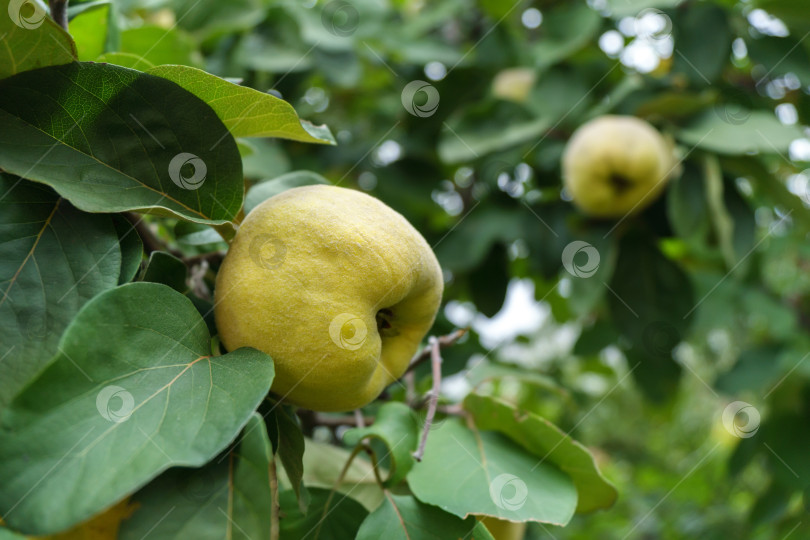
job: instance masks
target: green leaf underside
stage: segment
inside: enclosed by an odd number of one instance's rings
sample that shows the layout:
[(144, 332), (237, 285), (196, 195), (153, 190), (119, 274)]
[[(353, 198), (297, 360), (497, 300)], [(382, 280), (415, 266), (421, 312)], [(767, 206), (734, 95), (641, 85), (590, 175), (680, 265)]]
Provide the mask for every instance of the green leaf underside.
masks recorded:
[(118, 243), (119, 238), (110, 216), (86, 214), (78, 211), (49, 188), (8, 175), (0, 174), (0, 331), (3, 335), (0, 345), (0, 409), (54, 356), (62, 332), (82, 306), (95, 295), (118, 284), (122, 258)]
[[(216, 458), (201, 469), (174, 468), (168, 471), (133, 496), (132, 501), (139, 505), (138, 510), (123, 523), (119, 538), (123, 540), (139, 540), (145, 537), (161, 540), (186, 538), (219, 540), (229, 538), (242, 540), (268, 538), (271, 518), (272, 498), (269, 481), (269, 467), (272, 455), (265, 425), (260, 415), (253, 413), (245, 427), (241, 441), (237, 448)], [(159, 521), (160, 515), (168, 518)]]
[(428, 440), (423, 461), (416, 463), (408, 475), (409, 486), (419, 501), (437, 506), (460, 517), (465, 517), (471, 514), (491, 516), (516, 521), (533, 521), (562, 525), (566, 525), (573, 515), (577, 505), (577, 492), (571, 479), (551, 464), (542, 461), (502, 435), (466, 427), (460, 421), (448, 420), (432, 431)]
[(736, 110), (732, 119), (726, 118), (719, 106), (717, 110), (707, 111), (677, 133), (678, 138), (687, 145), (722, 154), (739, 155), (754, 152), (770, 154), (787, 152), (792, 141), (803, 136), (801, 129), (794, 125), (783, 125), (772, 112), (758, 110), (754, 111)]
[(189, 299), (162, 284), (131, 283), (103, 293), (88, 302), (65, 331), (53, 362), (13, 401), (0, 418), (0, 512), (11, 526), (32, 534), (54, 533), (90, 517), (138, 488), (172, 465), (199, 466), (209, 461), (235, 437), (269, 389), (275, 371), (268, 356), (252, 349), (239, 349), (224, 356), (210, 357), (210, 334)]
[(392, 464), (390, 468), (389, 475), (385, 480), (386, 485), (395, 485), (404, 478), (415, 462), (412, 453), (417, 448), (419, 433), (419, 427), (411, 408), (403, 403), (391, 402), (385, 404), (380, 408), (372, 425), (365, 428), (354, 428), (344, 433), (343, 442), (353, 447), (358, 444), (365, 438), (376, 438), (383, 442), (387, 448), (386, 456), (377, 456), (378, 463), (383, 457), (389, 458)]
[(216, 113), (234, 137), (277, 137), (304, 142), (326, 144), (336, 144), (328, 127), (314, 125), (306, 121), (300, 120), (292, 105), (277, 97), (251, 88), (240, 86), (196, 68), (177, 65), (163, 65), (148, 70), (148, 73), (173, 81), (206, 102)]
[(587, 449), (564, 433), (556, 426), (540, 416), (519, 410), (505, 402), (477, 394), (471, 394), (464, 400), (464, 408), (473, 414), (476, 426), (480, 429), (499, 431), (536, 456), (555, 465), (570, 476), (577, 489), (578, 499), (577, 512), (587, 512), (611, 507), (617, 498), (617, 490), (604, 479)]
[(433, 506), (425, 504), (410, 496), (399, 496), (386, 492), (384, 503), (366, 518), (356, 536), (356, 540), (375, 540), (382, 538), (393, 540), (444, 540), (454, 538), (469, 538), (470, 533), (477, 523), (474, 517), (464, 519)]
[[(80, 209), (90, 212), (115, 212), (138, 210), (184, 218), (196, 222), (218, 224), (231, 220), (240, 209), (244, 192), (240, 157), (234, 139), (209, 107), (187, 91), (164, 79), (113, 65), (75, 62), (70, 64), (29, 71), (0, 81), (0, 122), (5, 127), (0, 133), (0, 167), (15, 174), (50, 185)], [(181, 154), (195, 155), (205, 166), (205, 180), (196, 181), (197, 167)], [(195, 180), (189, 189), (182, 187), (184, 178)], [(178, 171), (170, 174), (170, 164)]]
[(39, 4), (34, 8), (34, 2), (28, 2), (20, 6), (19, 18), (13, 20), (11, 16), (18, 13), (9, 13), (10, 1), (5, 1), (0, 8), (0, 79), (22, 72), (47, 66), (72, 63), (78, 56), (75, 44), (68, 33), (50, 18)]
[(261, 182), (256, 184), (249, 189), (245, 198), (245, 213), (247, 214), (264, 201), (282, 192), (292, 188), (318, 184), (327, 185), (330, 183), (319, 174), (309, 171), (293, 171), (272, 179)]

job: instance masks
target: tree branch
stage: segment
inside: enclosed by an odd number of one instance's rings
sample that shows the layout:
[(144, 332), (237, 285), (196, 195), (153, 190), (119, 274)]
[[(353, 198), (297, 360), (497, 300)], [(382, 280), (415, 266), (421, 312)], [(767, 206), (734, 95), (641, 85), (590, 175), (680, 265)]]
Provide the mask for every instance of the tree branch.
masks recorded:
[(68, 31), (68, 15), (67, 10), (68, 4), (68, 0), (49, 0), (50, 14), (54, 21), (66, 31)]
[(148, 255), (155, 251), (161, 251), (168, 252), (177, 257), (182, 258), (182, 253), (166, 245), (151, 229), (143, 216), (133, 212), (124, 212), (122, 215), (131, 223), (134, 229), (141, 238), (144, 248), (145, 253)]
[[(455, 343), (469, 331), (469, 328), (464, 328), (462, 329), (457, 329), (450, 333), (437, 339), (438, 345), (439, 347), (444, 348), (451, 346)], [(414, 356), (405, 372), (406, 374), (411, 371), (420, 364), (429, 358), (431, 358), (432, 346), (429, 344)]]
[[(436, 412), (441, 384), (441, 367), (442, 359), (440, 353), (440, 340), (434, 337), (430, 337), (428, 345), (432, 368), (433, 383), (428, 403), (428, 408), (426, 416), (421, 439), (418, 448), (412, 455), (417, 461), (421, 461), (423, 456), (429, 432)], [(465, 329), (460, 335), (467, 331)]]

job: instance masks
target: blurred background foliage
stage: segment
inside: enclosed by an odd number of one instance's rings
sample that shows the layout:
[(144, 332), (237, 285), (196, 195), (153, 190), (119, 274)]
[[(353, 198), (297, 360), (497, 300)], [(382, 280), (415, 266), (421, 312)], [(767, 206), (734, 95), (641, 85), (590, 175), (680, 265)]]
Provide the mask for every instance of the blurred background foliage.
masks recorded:
[[(436, 333), (471, 324), (470, 338), (445, 353), (445, 400), (459, 399), (474, 385), (542, 414), (589, 446), (621, 494), (613, 510), (578, 516), (564, 530), (532, 524), (530, 538), (586, 539), (655, 538), (810, 538), (810, 337), (810, 211), (810, 131), (810, 12), (804, 0), (651, 0), (529, 1), (465, 0), (421, 1), (124, 0), (73, 5), (70, 31), (78, 43), (80, 60), (95, 60), (107, 50), (124, 52), (102, 58), (123, 65), (187, 64), (285, 98), (303, 118), (330, 126), (339, 144), (332, 148), (263, 139), (240, 141), (249, 186), (299, 171), (315, 171), (333, 183), (370, 192), (404, 214), (433, 244), (445, 271), (447, 303), (437, 322)], [(560, 158), (568, 137), (583, 122), (608, 112), (646, 118), (676, 143), (683, 174), (641, 215), (614, 221), (591, 220), (576, 211), (561, 186)], [(162, 219), (162, 233), (187, 253), (224, 246), (208, 228)], [(576, 239), (595, 246), (601, 261), (593, 277), (577, 277), (578, 259), (563, 268), (562, 249)], [(760, 414), (761, 425), (751, 415), (723, 425), (722, 412), (733, 400), (749, 402)], [(744, 426), (759, 428), (753, 436), (734, 436)], [(420, 90), (403, 90), (414, 80)]]

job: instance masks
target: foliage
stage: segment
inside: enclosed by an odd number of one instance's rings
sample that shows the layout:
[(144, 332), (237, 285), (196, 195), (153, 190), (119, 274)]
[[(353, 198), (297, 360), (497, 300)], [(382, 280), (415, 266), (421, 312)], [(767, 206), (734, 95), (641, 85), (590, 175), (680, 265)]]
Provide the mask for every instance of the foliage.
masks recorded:
[[(71, 3), (67, 32), (36, 1), (4, 0), (0, 15), (0, 513), (0, 539), (103, 529), (125, 538), (489, 538), (476, 514), (530, 522), (528, 538), (801, 538), (810, 536), (810, 431), (810, 279), (810, 182), (808, 9), (798, 0), (412, 1), (132, 0)], [(268, 393), (274, 375), (272, 359), (253, 349), (221, 350), (212, 315), (212, 291), (219, 264), (243, 216), (263, 200), (292, 186), (327, 183), (369, 191), (406, 216), (429, 241), (446, 271), (445, 304), (431, 333), (441, 336), (469, 323), (472, 331), (442, 353), (445, 384), (421, 462), (413, 457), (421, 438), (432, 374), (426, 362), (358, 414), (376, 421), (357, 428), (355, 417), (295, 411)], [(661, 198), (637, 215), (607, 221), (589, 218), (575, 210), (561, 184), (560, 159), (571, 132), (588, 120), (608, 113), (640, 116), (655, 125), (676, 146), (680, 170)], [(511, 308), (520, 287), (533, 289), (534, 325)]]

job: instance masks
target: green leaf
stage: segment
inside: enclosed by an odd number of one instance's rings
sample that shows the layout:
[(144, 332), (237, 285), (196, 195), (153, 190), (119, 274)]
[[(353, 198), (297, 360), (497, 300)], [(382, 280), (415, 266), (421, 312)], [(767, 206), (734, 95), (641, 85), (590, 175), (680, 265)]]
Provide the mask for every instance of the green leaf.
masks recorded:
[(96, 58), (94, 62), (112, 64), (128, 68), (142, 70), (147, 70), (155, 66), (152, 63), (140, 56), (132, 53), (111, 52), (103, 54)]
[(673, 180), (667, 189), (667, 217), (672, 227), (680, 238), (701, 243), (705, 242), (711, 227), (710, 216), (707, 206), (706, 193), (704, 178), (700, 171), (688, 161), (684, 166), (684, 173), (678, 178)]
[(263, 0), (232, 0), (226, 3), (215, 0), (172, 0), (170, 3), (177, 17), (177, 24), (199, 37), (208, 37), (225, 33), (233, 33), (253, 29), (259, 21), (263, 20), (266, 16), (269, 3)]
[(728, 270), (735, 267), (737, 259), (734, 249), (733, 240), (735, 225), (725, 205), (723, 176), (719, 161), (715, 156), (707, 155), (703, 159), (706, 194), (706, 198), (712, 225), (721, 252), (725, 260)]
[(337, 483), (337, 491), (351, 496), (369, 510), (377, 507), (383, 499), (383, 492), (377, 483), (372, 465), (367, 461), (354, 458), (345, 474), (341, 476), (341, 472), (350, 456), (350, 452), (330, 444), (316, 442), (310, 439), (305, 439), (306, 444), (303, 458), (304, 482), (310, 492), (314, 486), (332, 490)]
[(356, 536), (356, 540), (376, 540), (382, 538), (394, 540), (444, 540), (452, 538), (467, 538), (476, 524), (475, 518), (462, 519), (435, 506), (424, 504), (411, 496), (403, 495), (396, 495), (386, 492), (385, 501), (365, 519)]
[(268, 391), (273, 378), (273, 364), (269, 356), (252, 349), (240, 349), (223, 356), (211, 356), (209, 331), (189, 300), (163, 284), (131, 283), (98, 295), (81, 309), (64, 333), (54, 360), (12, 403), (0, 417), (0, 511), (11, 526), (32, 534), (53, 533), (86, 519), (135, 490), (172, 465), (199, 466), (207, 462), (233, 440)]
[(364, 438), (379, 439), (387, 448), (386, 455), (377, 455), (378, 463), (384, 457), (390, 460), (389, 474), (385, 481), (386, 486), (393, 486), (399, 483), (409, 472), (415, 462), (411, 452), (416, 450), (419, 439), (419, 427), (415, 416), (411, 408), (400, 402), (388, 402), (381, 406), (376, 415), (374, 423), (370, 427), (349, 429), (343, 436), (343, 442), (350, 446), (357, 446)]
[(476, 425), (479, 429), (499, 431), (545, 462), (551, 462), (570, 476), (577, 490), (578, 495), (577, 512), (588, 512), (611, 507), (617, 499), (617, 491), (602, 475), (598, 469), (593, 457), (584, 446), (570, 437), (549, 421), (537, 415), (517, 409), (508, 403), (478, 394), (469, 394), (464, 401), (464, 408), (472, 414)]
[[(443, 242), (437, 246), (436, 254), (443, 267), (454, 272), (463, 272), (473, 268), (483, 261), (492, 244), (497, 241), (510, 242), (519, 236), (524, 220), (520, 212), (492, 205), (470, 213), (469, 217), (460, 220), (457, 227), (452, 228), (453, 242)], [(535, 220), (537, 227), (544, 226)]]
[(278, 437), (278, 448), (274, 451), (279, 457), (301, 507), (306, 507), (309, 497), (303, 482), (304, 468), (303, 458), (305, 450), (305, 440), (300, 426), (292, 409), (286, 406), (276, 405), (273, 412), (273, 417)]
[(573, 515), (577, 505), (577, 492), (570, 478), (549, 463), (539, 462), (536, 457), (502, 435), (493, 432), (468, 429), (460, 421), (448, 420), (430, 432), (423, 460), (415, 465), (408, 475), (409, 485), (414, 495), (422, 502), (433, 505), (463, 518), (471, 514), (482, 514), (517, 521), (533, 521), (563, 525), (567, 524)]
[(154, 540), (178, 540), (192, 537), (196, 540), (221, 540), (225, 535), (229, 497), (229, 470), (233, 465), (233, 454), (224, 454), (199, 469), (181, 468), (177, 467), (169, 469), (135, 494), (131, 500), (139, 506), (131, 517), (123, 522), (119, 534), (119, 540), (141, 540), (147, 537)]
[(226, 249), (227, 245), (220, 234), (214, 229), (208, 226), (196, 223), (182, 221), (178, 221), (174, 228), (174, 234), (177, 241), (181, 246), (192, 247), (198, 247), (205, 246), (206, 250)]
[(244, 190), (240, 158), (234, 139), (209, 107), (186, 91), (165, 79), (108, 64), (72, 63), (23, 73), (0, 81), (0, 121), (5, 127), (0, 133), (0, 168), (49, 185), (79, 208), (91, 212), (113, 212), (139, 210), (184, 218), (193, 221), (220, 224), (234, 218), (241, 206)]
[(26, 540), (26, 536), (14, 532), (4, 527), (0, 526), (0, 540)]
[(0, 70), (0, 79), (22, 72), (43, 67), (72, 63), (77, 57), (76, 46), (69, 34), (51, 19), (41, 4), (37, 2), (15, 2), (11, 5), (11, 0), (5, 0), (0, 8)]
[(83, 305), (98, 293), (116, 286), (123, 270), (116, 228), (109, 216), (87, 214), (77, 210), (47, 187), (0, 173), (0, 331), (3, 335), (0, 345), (0, 410), (54, 356), (63, 330)]
[(731, 52), (731, 43), (733, 38), (725, 9), (714, 4), (700, 3), (692, 6), (688, 9), (673, 12), (674, 18), (672, 22), (675, 47), (672, 60), (672, 73), (684, 73), (693, 85), (708, 86), (715, 82), (721, 75)]
[(265, 423), (261, 416), (254, 412), (245, 427), (240, 444), (236, 450), (237, 461), (231, 481), (232, 487), (232, 505), (228, 507), (225, 525), (224, 537), (228, 538), (248, 540), (264, 538), (270, 538), (269, 534), (274, 506), (270, 473), (274, 458), (272, 448)]
[(187, 276), (187, 268), (184, 262), (175, 256), (166, 252), (156, 251), (151, 253), (140, 281), (159, 283), (166, 285), (179, 292), (184, 293), (188, 291)]
[(311, 500), (305, 515), (299, 508), (296, 502), (296, 494), (292, 491), (285, 491), (280, 494), (280, 502), (282, 518), (280, 522), (280, 538), (284, 539), (339, 540), (354, 538), (361, 524), (368, 514), (367, 510), (358, 502), (347, 495), (318, 488), (310, 488)]
[(717, 110), (709, 110), (675, 133), (680, 140), (691, 147), (699, 147), (708, 151), (722, 154), (743, 155), (747, 153), (758, 152), (767, 154), (787, 152), (791, 142), (803, 136), (801, 129), (796, 126), (782, 125), (772, 112), (760, 110), (751, 111), (739, 110), (735, 112), (735, 119), (726, 118)]
[[(268, 539), (273, 505), (269, 473), (272, 455), (265, 425), (260, 415), (253, 413), (244, 429), (239, 445), (226, 454), (222, 454), (201, 469), (173, 468), (163, 474), (133, 496), (132, 500), (139, 508), (122, 526), (119, 537), (123, 540), (139, 540), (147, 536), (152, 539), (165, 540), (186, 538), (219, 540), (223, 538), (250, 540)], [(159, 519), (162, 515), (168, 519)]]
[(492, 317), (499, 312), (504, 303), (510, 278), (508, 253), (505, 246), (501, 243), (494, 243), (481, 264), (470, 273), (469, 278), (470, 296), (477, 310), (487, 317)]
[(119, 246), (122, 258), (120, 275), (118, 284), (123, 284), (133, 280), (140, 268), (144, 253), (142, 240), (129, 221), (120, 215), (112, 215), (113, 222), (119, 238)]
[(641, 11), (645, 9), (654, 8), (665, 9), (675, 7), (681, 4), (685, 0), (608, 0), (608, 4), (611, 14), (614, 18), (618, 18), (637, 15)]
[(328, 127), (315, 125), (299, 119), (297, 114), (289, 103), (272, 95), (250, 88), (237, 85), (201, 70), (186, 66), (173, 65), (151, 68), (148, 73), (170, 80), (197, 96), (211, 106), (234, 137), (277, 137), (304, 142), (324, 144), (336, 144)]
[(108, 14), (111, 9), (109, 3), (85, 11), (69, 21), (69, 31), (76, 43), (79, 61), (92, 61), (105, 52)]
[(729, 395), (738, 395), (743, 392), (748, 391), (762, 392), (766, 388), (773, 384), (780, 374), (780, 369), (778, 360), (782, 354), (784, 348), (780, 345), (767, 344), (742, 351), (731, 369), (720, 374), (715, 382), (715, 387), (722, 392)]
[(532, 47), (531, 56), (540, 68), (544, 68), (568, 57), (582, 48), (594, 37), (601, 25), (602, 19), (597, 12), (586, 5), (581, 3), (558, 3), (550, 12), (544, 12), (543, 31), (543, 37)]
[(249, 189), (245, 198), (245, 213), (247, 214), (264, 201), (288, 189), (309, 185), (328, 184), (330, 182), (318, 174), (310, 171), (293, 171), (273, 179), (264, 181), (254, 185)]
[[(198, 51), (194, 38), (187, 33), (178, 28), (168, 29), (152, 25), (145, 25), (140, 27), (128, 29), (121, 32), (120, 39), (120, 49), (116, 52), (133, 54), (143, 58), (150, 63), (156, 66), (166, 64), (180, 64), (198, 66), (203, 64), (202, 59)], [(138, 69), (147, 69), (142, 65), (138, 65)]]
[[(632, 343), (646, 350), (650, 354), (668, 353), (683, 337), (690, 323), (689, 317), (696, 305), (690, 279), (680, 267), (663, 255), (653, 242), (641, 234), (635, 233), (622, 237), (619, 248), (619, 256), (610, 286), (612, 290), (608, 297), (613, 323)], [(662, 337), (670, 336), (669, 350), (659, 350), (658, 334)]]

